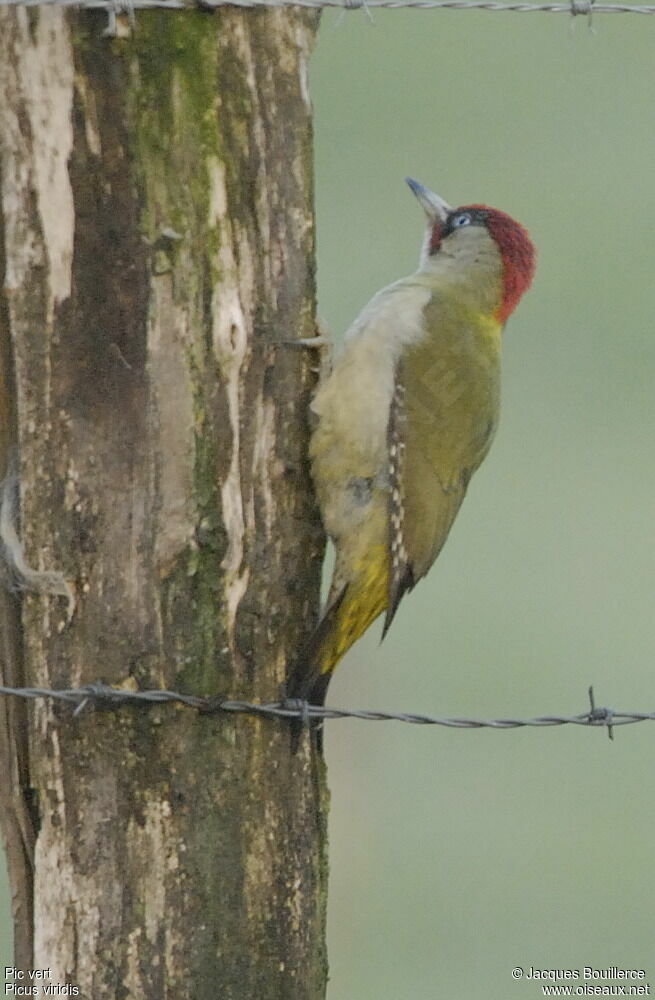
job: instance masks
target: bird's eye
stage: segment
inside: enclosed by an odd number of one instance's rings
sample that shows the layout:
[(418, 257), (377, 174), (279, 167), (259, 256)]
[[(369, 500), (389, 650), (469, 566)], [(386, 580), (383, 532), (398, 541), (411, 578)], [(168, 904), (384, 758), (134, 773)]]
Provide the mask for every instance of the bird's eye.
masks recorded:
[(452, 228), (459, 228), (471, 224), (471, 217), (469, 213), (460, 213), (454, 217), (451, 224)]

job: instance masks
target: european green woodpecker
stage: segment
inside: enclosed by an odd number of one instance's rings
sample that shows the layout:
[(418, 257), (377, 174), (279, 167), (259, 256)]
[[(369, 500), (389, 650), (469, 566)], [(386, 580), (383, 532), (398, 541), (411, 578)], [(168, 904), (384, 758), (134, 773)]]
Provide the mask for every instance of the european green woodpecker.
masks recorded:
[(386, 611), (383, 636), (389, 628), (403, 596), (428, 572), (444, 544), (473, 475), (490, 448), (499, 417), (501, 334), (504, 324), (531, 283), (535, 265), (535, 250), (524, 228), (503, 212), (476, 203), (454, 209), (417, 181), (406, 180), (427, 215), (427, 230), (417, 272), (377, 292), (346, 334), (344, 347), (329, 377), (320, 385), (311, 405), (318, 420), (309, 445), (313, 478), (324, 526), (335, 547), (335, 565), (326, 608), (302, 658), (290, 694), (322, 705), (333, 670), (343, 655), (379, 615)]

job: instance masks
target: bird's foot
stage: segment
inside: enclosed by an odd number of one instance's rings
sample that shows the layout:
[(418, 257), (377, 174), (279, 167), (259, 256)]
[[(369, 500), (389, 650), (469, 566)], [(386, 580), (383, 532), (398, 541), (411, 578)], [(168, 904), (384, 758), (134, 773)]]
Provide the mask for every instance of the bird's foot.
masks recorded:
[(318, 374), (319, 383), (323, 382), (330, 374), (332, 367), (332, 341), (326, 326), (321, 319), (316, 320), (316, 336), (307, 338), (301, 338), (291, 341), (285, 341), (289, 346), (307, 348), (318, 352), (318, 364), (311, 369)]

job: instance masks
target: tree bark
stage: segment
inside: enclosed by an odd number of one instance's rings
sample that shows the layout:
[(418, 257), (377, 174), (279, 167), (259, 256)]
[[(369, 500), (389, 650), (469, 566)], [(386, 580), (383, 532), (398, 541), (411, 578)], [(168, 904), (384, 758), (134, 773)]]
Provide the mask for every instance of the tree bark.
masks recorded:
[[(6, 682), (64, 688), (99, 680), (129, 689), (162, 688), (256, 700), (274, 700), (315, 617), (323, 541), (308, 479), (306, 410), (314, 378), (307, 355), (284, 342), (313, 333), (314, 291), (311, 124), (306, 67), (317, 23), (315, 14), (284, 11), (138, 12), (134, 29), (108, 40), (103, 14), (20, 7), (0, 9), (0, 164), (3, 288), (0, 304), (0, 457), (5, 465), (14, 447), (20, 456), (21, 531), (29, 562), (39, 569), (60, 568), (74, 587), (78, 604), (70, 622), (61, 596), (3, 597), (2, 671)], [(0, 701), (0, 751), (5, 774), (0, 803), (15, 901), (17, 967), (50, 968), (50, 983), (73, 984), (88, 998), (319, 998), (325, 991), (326, 790), (324, 770), (305, 742), (294, 756), (286, 724), (243, 716), (207, 716), (179, 706), (73, 713), (61, 703)]]

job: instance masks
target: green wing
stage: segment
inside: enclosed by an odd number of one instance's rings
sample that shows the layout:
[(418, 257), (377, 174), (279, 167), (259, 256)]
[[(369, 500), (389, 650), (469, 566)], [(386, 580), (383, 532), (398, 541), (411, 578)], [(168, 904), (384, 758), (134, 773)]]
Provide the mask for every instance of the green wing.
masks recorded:
[(427, 339), (407, 352), (396, 373), (396, 384), (389, 425), (390, 485), (389, 498), (389, 544), (391, 559), (388, 605), (384, 629), (386, 634), (402, 598), (429, 570), (444, 544), (465, 495), (470, 478), (488, 451), (497, 421), (498, 409), (498, 350), (493, 351), (473, 325), (451, 331), (447, 323), (437, 334), (439, 341)]
[[(428, 571), (437, 557), (446, 539), (464, 497), (470, 474), (463, 469), (458, 483), (443, 484), (434, 465), (434, 458), (417, 428), (411, 428), (410, 418), (403, 445), (396, 444), (396, 456), (392, 457), (390, 472), (389, 523), (389, 543), (391, 558), (388, 605), (386, 613), (383, 634), (387, 632), (403, 597)], [(403, 419), (398, 412), (395, 423), (402, 423)]]

